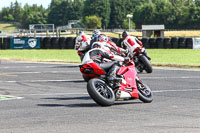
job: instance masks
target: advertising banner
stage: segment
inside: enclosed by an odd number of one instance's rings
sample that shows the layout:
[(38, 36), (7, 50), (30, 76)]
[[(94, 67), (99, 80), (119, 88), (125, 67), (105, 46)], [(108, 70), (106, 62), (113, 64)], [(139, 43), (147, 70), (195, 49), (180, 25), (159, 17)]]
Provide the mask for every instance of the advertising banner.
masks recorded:
[(200, 49), (200, 38), (193, 38), (193, 49)]
[(40, 49), (40, 38), (11, 38), (10, 42), (11, 46), (11, 49)]

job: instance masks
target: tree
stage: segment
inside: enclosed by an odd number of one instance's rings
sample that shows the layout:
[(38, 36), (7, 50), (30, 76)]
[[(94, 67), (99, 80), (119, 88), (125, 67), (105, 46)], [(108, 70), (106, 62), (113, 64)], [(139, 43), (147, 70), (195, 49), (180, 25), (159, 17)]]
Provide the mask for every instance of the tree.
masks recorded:
[(84, 1), (82, 0), (74, 0), (72, 1), (65, 1), (65, 6), (66, 4), (65, 9), (65, 13), (64, 11), (65, 17), (64, 15), (65, 19), (65, 21), (67, 24), (69, 20), (81, 20), (82, 18), (82, 14), (84, 5)]
[(84, 5), (84, 10), (83, 14), (84, 18), (86, 16), (90, 16), (94, 15), (99, 17), (102, 18), (102, 28), (107, 28), (110, 20), (110, 4), (109, 0), (85, 0)]
[(9, 8), (7, 7), (8, 8), (3, 8), (1, 12), (1, 20), (5, 21), (9, 21), (6, 19), (8, 19), (8, 15), (11, 14), (9, 12)]
[[(63, 25), (67, 23), (66, 18), (65, 10), (67, 10), (66, 8), (68, 5), (69, 4), (64, 1), (60, 2), (59, 2), (56, 0), (52, 0), (52, 4), (50, 6), (50, 12), (48, 14), (48, 23), (51, 23), (57, 25), (55, 26)], [(56, 6), (53, 4), (56, 3)]]
[(84, 1), (82, 0), (74, 0), (70, 2), (69, 5), (68, 9), (66, 11), (68, 12), (66, 14), (68, 15), (66, 16), (68, 19), (69, 20), (80, 20), (82, 18), (82, 14), (84, 6)]
[[(122, 27), (124, 29), (129, 29), (129, 21), (127, 17), (126, 19), (124, 19)], [(130, 21), (130, 25), (131, 29), (134, 29), (135, 27), (135, 23), (132, 21)]]
[(83, 0), (77, 0), (69, 1), (71, 0), (64, 1), (64, 0), (62, 1), (52, 0), (50, 7), (50, 10), (48, 16), (48, 23), (52, 23), (58, 26), (61, 25), (67, 25), (69, 20), (77, 20), (81, 19), (82, 15), (83, 6), (84, 4)]
[(21, 23), (23, 26), (23, 28), (28, 28), (29, 26), (29, 24), (46, 24), (47, 22), (47, 14), (45, 9), (41, 6), (37, 7), (39, 6), (35, 5), (30, 6), (26, 4), (24, 7), (24, 11)]
[(94, 29), (100, 29), (102, 25), (101, 20), (101, 18), (94, 15), (95, 16), (86, 16), (84, 20), (84, 24), (89, 28)]
[(127, 14), (126, 15), (125, 8), (126, 10), (125, 1), (123, 0), (111, 0), (111, 10), (112, 8), (110, 18), (111, 18), (110, 21), (110, 28), (122, 28), (124, 19), (125, 19)]
[(154, 23), (153, 19), (155, 14), (155, 5), (151, 2), (147, 3), (143, 3), (145, 4), (138, 6), (136, 10), (134, 11), (133, 15), (134, 21), (136, 25), (136, 28), (140, 29), (142, 24), (152, 24)]
[(12, 14), (8, 14), (7, 19), (7, 21), (14, 21), (14, 18)]
[(21, 6), (21, 4), (16, 1), (13, 6), (13, 8), (11, 12), (11, 13), (13, 16), (15, 21), (18, 22), (21, 20), (23, 14), (23, 10)]
[(161, 24), (170, 25), (174, 24), (174, 20), (176, 19), (175, 13), (174, 15), (172, 11), (173, 7), (172, 4), (168, 1), (170, 0), (154, 0), (155, 9), (154, 16), (151, 21), (154, 21), (154, 24)]

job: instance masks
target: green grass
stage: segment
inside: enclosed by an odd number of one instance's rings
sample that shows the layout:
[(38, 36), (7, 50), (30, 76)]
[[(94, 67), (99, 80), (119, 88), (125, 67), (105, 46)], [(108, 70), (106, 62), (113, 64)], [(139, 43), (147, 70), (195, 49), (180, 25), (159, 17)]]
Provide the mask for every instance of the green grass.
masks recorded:
[(17, 60), (34, 61), (53, 61), (51, 62), (55, 61), (64, 62), (80, 63), (80, 59), (75, 50), (1, 50), (0, 53), (0, 59), (13, 59)]
[(0, 23), (0, 30), (13, 30), (17, 29), (17, 26), (14, 24), (4, 23)]
[[(63, 62), (80, 63), (80, 59), (75, 50), (0, 50), (0, 59), (13, 59), (17, 60), (34, 61), (52, 61), (52, 62), (56, 61)], [(147, 51), (152, 59), (151, 62), (153, 64), (172, 64), (179, 65), (196, 66), (200, 66), (200, 50), (186, 49), (147, 49)]]
[(200, 66), (200, 50), (186, 49), (147, 49), (147, 50), (149, 54), (152, 59), (151, 62), (154, 64), (172, 64), (181, 65), (185, 65)]

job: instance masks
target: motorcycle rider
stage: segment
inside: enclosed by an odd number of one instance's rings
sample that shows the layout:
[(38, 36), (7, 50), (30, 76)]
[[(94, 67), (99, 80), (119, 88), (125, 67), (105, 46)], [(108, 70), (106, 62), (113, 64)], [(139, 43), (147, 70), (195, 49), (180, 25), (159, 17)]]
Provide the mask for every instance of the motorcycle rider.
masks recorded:
[(83, 32), (84, 31), (80, 31), (77, 37), (76, 36), (75, 44), (75, 48), (77, 51), (77, 52), (81, 59), (83, 58), (85, 53), (91, 48), (90, 45), (91, 37)]
[[(130, 58), (126, 57), (124, 57), (112, 54), (109, 48), (105, 44), (105, 42), (96, 42), (92, 44), (92, 49), (87, 52), (84, 57), (82, 61), (82, 64), (86, 64), (90, 62), (94, 62), (98, 64), (100, 68), (101, 68), (105, 71), (107, 76), (107, 80), (111, 82), (119, 83), (123, 80), (122, 79), (117, 77), (117, 71), (118, 71), (120, 67), (117, 61), (125, 62), (130, 61)], [(108, 59), (112, 61), (105, 62), (104, 59)]]
[(124, 46), (127, 50), (128, 48), (128, 51), (132, 53), (135, 52), (140, 49), (149, 60), (151, 60), (151, 59), (147, 53), (147, 52), (143, 46), (142, 42), (140, 40), (133, 36), (130, 36), (128, 32), (126, 31), (125, 30), (122, 34), (123, 41), (122, 41), (121, 45), (124, 49)]
[(100, 30), (97, 29), (92, 32), (91, 44), (92, 44), (97, 41), (98, 41), (98, 38), (101, 33)]
[(111, 51), (118, 55), (126, 56), (125, 55), (127, 54), (128, 50), (126, 50), (117, 46), (113, 41), (112, 43), (112, 40), (108, 38), (105, 34), (100, 34), (98, 37), (98, 41), (101, 41), (106, 42), (106, 43), (109, 47)]

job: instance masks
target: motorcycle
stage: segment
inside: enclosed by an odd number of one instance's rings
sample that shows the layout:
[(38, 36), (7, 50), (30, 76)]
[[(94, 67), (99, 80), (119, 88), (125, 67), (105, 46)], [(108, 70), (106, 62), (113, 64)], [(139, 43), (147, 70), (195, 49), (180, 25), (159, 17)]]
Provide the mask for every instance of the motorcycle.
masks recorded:
[(120, 64), (120, 68), (117, 73), (118, 74), (116, 75), (123, 79), (121, 83), (109, 82), (106, 78), (106, 72), (99, 67), (96, 63), (91, 63), (80, 65), (80, 70), (83, 75), (87, 77), (89, 77), (89, 81), (87, 83), (87, 89), (88, 93), (93, 100), (98, 104), (101, 106), (109, 106), (113, 105), (116, 100), (125, 100), (138, 99), (146, 103), (149, 103), (153, 101), (152, 93), (151, 89), (145, 84), (142, 81), (139, 77), (135, 69), (135, 66), (133, 61), (132, 61), (127, 64), (126, 63)]
[(134, 62), (136, 67), (139, 72), (143, 72), (144, 70), (148, 73), (152, 73), (153, 69), (151, 63), (150, 64), (150, 59), (149, 55), (148, 57), (144, 48), (141, 49), (139, 49), (135, 52), (134, 53), (135, 57), (134, 55)]

